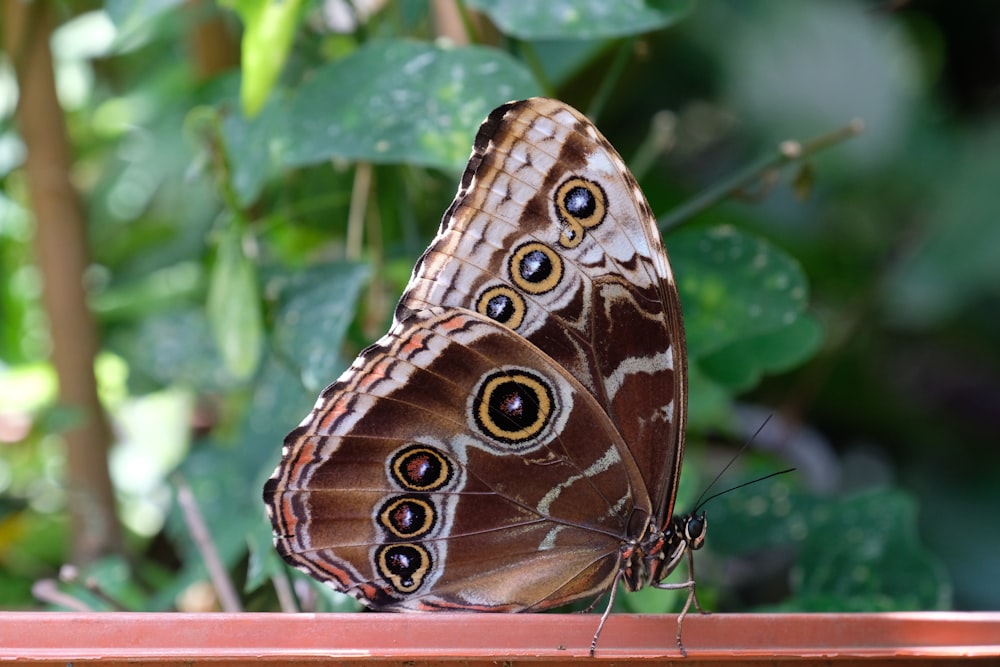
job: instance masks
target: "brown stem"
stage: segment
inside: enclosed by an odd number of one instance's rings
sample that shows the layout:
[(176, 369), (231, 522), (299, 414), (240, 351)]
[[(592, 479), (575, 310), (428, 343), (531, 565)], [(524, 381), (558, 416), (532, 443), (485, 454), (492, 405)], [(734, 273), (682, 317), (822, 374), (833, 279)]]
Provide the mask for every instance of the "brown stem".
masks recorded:
[(63, 114), (56, 95), (50, 40), (54, 3), (3, 0), (4, 43), (15, 67), (20, 96), (17, 111), (18, 126), (27, 151), (25, 170), (30, 200), (35, 216), (35, 258), (43, 280), (42, 302), (50, 326), (51, 360), (58, 378), (60, 403), (75, 411), (78, 418), (64, 436), (66, 447), (66, 485), (72, 535), (72, 561), (83, 564), (123, 548), (107, 461), (108, 448), (112, 440), (111, 429), (98, 397), (93, 363), (99, 346), (96, 326), (88, 307), (83, 275), (89, 263), (85, 222), (81, 202), (70, 181), (71, 155)]
[(193, 493), (190, 487), (181, 475), (177, 474), (173, 479), (177, 495), (177, 501), (193, 541), (203, 560), (211, 582), (224, 612), (234, 613), (242, 611), (242, 606), (236, 589), (219, 554)]
[(60, 590), (57, 581), (53, 579), (42, 579), (35, 582), (32, 587), (32, 594), (38, 600), (44, 603), (65, 608), (72, 611), (83, 612), (89, 612), (93, 610), (84, 602)]
[(206, 81), (221, 73), (237, 68), (240, 63), (240, 54), (239, 45), (234, 36), (234, 32), (226, 22), (223, 14), (215, 7), (215, 3), (207, 0), (186, 0), (187, 17), (190, 22), (186, 34), (192, 61), (198, 81)]

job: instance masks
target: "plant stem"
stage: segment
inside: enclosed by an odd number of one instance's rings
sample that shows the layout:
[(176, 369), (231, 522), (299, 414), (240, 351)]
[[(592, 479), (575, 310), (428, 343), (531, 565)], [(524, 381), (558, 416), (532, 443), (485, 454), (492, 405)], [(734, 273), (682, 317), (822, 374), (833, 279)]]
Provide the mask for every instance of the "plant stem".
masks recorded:
[(767, 155), (723, 181), (711, 187), (682, 204), (658, 220), (658, 225), (663, 232), (675, 227), (752, 184), (768, 171), (781, 168), (789, 164), (799, 162), (824, 149), (862, 133), (865, 124), (859, 119), (855, 119), (842, 127), (801, 143), (793, 140), (782, 141), (773, 153)]
[(592, 120), (596, 120), (602, 112), (616, 85), (619, 81), (633, 51), (636, 41), (635, 36), (624, 40), (616, 52), (608, 71), (594, 95), (585, 115)]

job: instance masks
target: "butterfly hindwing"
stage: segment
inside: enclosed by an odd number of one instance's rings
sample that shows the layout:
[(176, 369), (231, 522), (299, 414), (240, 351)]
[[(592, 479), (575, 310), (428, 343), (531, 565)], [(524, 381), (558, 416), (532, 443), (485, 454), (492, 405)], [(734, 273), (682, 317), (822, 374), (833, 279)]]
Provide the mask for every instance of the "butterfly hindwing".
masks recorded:
[[(342, 377), (324, 392), (309, 418), (286, 438), (284, 463), (265, 489), (279, 550), (289, 562), (377, 607), (418, 609), (457, 606), (514, 610), (541, 608), (601, 592), (614, 574), (615, 556), (634, 512), (648, 516), (652, 509), (642, 491), (642, 478), (619, 435), (589, 392), (543, 354), (496, 323), (475, 313), (435, 308), (414, 314), (365, 351)], [(511, 577), (517, 585), (498, 586), (497, 577)]]

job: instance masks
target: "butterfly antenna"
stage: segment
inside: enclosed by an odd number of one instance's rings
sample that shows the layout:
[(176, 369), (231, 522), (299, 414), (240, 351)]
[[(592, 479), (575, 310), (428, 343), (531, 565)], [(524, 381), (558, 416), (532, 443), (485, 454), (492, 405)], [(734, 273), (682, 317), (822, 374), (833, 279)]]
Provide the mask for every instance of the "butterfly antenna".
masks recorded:
[(748, 448), (767, 425), (773, 415), (769, 415), (746, 441), (737, 452), (704, 490), (696, 503), (694, 512), (696, 512), (708, 502), (713, 499), (720, 496), (748, 485), (763, 481), (775, 476), (788, 473), (796, 470), (796, 468), (791, 468), (770, 474), (738, 485), (716, 493), (706, 498), (706, 495), (736, 461)]
[(739, 489), (749, 485), (764, 481), (768, 479), (777, 476), (793, 472), (798, 469), (794, 467), (771, 473), (766, 475), (740, 484), (716, 493), (703, 500), (699, 500), (694, 512), (695, 513), (704, 505), (713, 499), (725, 494)]

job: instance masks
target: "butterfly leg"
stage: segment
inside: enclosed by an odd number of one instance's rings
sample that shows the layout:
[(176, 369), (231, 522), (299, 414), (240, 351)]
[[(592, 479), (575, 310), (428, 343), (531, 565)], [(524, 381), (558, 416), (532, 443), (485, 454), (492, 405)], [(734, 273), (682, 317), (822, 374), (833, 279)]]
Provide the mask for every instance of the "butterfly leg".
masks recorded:
[(682, 629), (683, 621), (693, 604), (699, 613), (706, 615), (710, 613), (704, 610), (697, 599), (696, 590), (696, 584), (694, 576), (694, 570), (693, 551), (688, 549), (687, 554), (689, 573), (689, 578), (686, 582), (672, 583), (658, 583), (653, 585), (657, 588), (667, 590), (671, 590), (688, 589), (688, 595), (685, 603), (681, 611), (678, 615), (676, 641), (679, 649), (683, 657), (687, 657), (687, 653), (682, 641)]
[(588, 614), (593, 611), (604, 596), (603, 592), (596, 597), (584, 608), (574, 613)]
[(612, 609), (618, 588), (619, 583), (623, 575), (623, 571), (619, 570), (613, 581), (610, 589), (610, 593), (607, 605), (600, 619), (598, 626), (592, 639), (590, 650), (590, 657), (594, 657), (599, 636)]
[(699, 613), (708, 615), (707, 614), (711, 613), (704, 610), (697, 599), (696, 590), (696, 585), (694, 571), (694, 564), (693, 551), (689, 549), (687, 552), (687, 556), (690, 582), (688, 599), (685, 607), (685, 611), (689, 608), (692, 602)]

